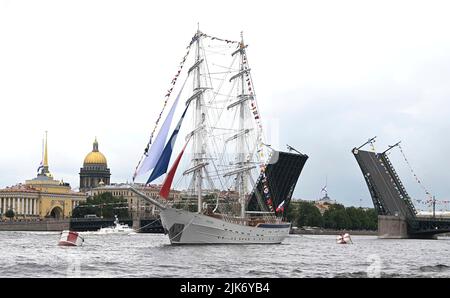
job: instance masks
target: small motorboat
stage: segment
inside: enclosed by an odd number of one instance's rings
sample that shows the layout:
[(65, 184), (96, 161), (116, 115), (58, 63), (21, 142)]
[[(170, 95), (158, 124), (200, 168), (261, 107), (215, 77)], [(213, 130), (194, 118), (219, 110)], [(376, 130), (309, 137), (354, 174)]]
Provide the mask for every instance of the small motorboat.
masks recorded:
[(130, 228), (128, 225), (124, 224), (120, 224), (117, 216), (115, 216), (114, 226), (102, 228), (95, 233), (98, 234), (118, 234), (116, 233), (123, 234), (128, 234), (135, 233), (134, 229)]
[(60, 235), (60, 239), (58, 245), (61, 246), (82, 246), (84, 239), (80, 236), (78, 232), (63, 230)]
[(338, 235), (336, 238), (337, 244), (351, 244), (353, 243), (349, 234), (347, 233), (343, 233), (345, 234)]

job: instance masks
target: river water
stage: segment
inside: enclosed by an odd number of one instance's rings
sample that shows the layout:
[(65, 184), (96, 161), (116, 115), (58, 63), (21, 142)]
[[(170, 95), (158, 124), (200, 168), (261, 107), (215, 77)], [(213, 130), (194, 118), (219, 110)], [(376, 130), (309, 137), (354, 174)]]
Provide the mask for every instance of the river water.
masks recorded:
[(279, 245), (215, 245), (171, 246), (166, 235), (160, 234), (104, 235), (84, 234), (85, 241), (82, 247), (58, 247), (59, 232), (0, 232), (0, 277), (187, 277), (247, 277), (251, 278), (272, 277), (286, 277), (290, 278), (307, 277), (450, 277), (450, 238), (443, 237), (438, 240), (396, 240), (378, 239), (374, 236), (352, 236), (353, 244), (345, 245), (336, 244), (334, 236), (292, 235)]

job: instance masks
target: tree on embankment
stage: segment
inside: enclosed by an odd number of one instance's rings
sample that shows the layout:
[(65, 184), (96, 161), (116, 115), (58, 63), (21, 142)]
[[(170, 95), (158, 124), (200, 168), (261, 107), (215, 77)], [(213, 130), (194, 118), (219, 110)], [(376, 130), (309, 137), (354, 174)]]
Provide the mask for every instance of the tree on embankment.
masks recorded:
[(343, 205), (339, 204), (334, 204), (329, 207), (329, 209), (324, 212), (323, 216), (324, 222), (324, 226), (325, 228), (334, 229), (351, 229), (352, 223), (351, 219), (347, 213), (346, 209)]
[(291, 205), (288, 211), (287, 217), (291, 222), (296, 224), (299, 227), (304, 226), (319, 227), (323, 227), (323, 219), (319, 209), (311, 202), (301, 201), (294, 205)]
[(15, 217), (15, 212), (11, 209), (10, 209), (6, 211), (4, 215), (11, 220)]
[(73, 210), (72, 217), (75, 218), (83, 218), (87, 215), (95, 214), (98, 218), (114, 218), (115, 215), (117, 215), (119, 219), (126, 219), (130, 218), (128, 208), (127, 200), (122, 197), (117, 197), (113, 196), (111, 192), (107, 192), (100, 194), (93, 197), (88, 197), (86, 202), (82, 202)]
[(377, 230), (378, 220), (378, 216), (375, 210), (357, 207), (345, 207), (340, 204), (329, 204), (328, 210), (325, 210), (322, 216), (319, 210), (313, 202), (303, 201), (292, 201), (286, 215), (286, 219), (294, 225), (299, 227), (306, 226), (318, 227), (339, 230), (345, 229), (350, 230)]

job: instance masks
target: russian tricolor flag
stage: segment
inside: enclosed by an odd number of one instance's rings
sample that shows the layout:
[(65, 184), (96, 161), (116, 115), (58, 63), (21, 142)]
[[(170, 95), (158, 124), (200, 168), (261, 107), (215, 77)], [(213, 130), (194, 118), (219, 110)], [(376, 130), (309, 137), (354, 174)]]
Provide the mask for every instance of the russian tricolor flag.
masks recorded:
[(284, 212), (284, 207), (285, 201), (282, 201), (276, 209), (276, 212)]

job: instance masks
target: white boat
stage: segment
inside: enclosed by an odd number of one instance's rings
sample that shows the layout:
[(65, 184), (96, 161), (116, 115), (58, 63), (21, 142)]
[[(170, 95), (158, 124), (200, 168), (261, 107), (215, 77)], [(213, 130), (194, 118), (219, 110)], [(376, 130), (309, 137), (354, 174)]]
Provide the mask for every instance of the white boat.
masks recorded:
[(127, 234), (134, 233), (134, 229), (130, 228), (128, 225), (124, 224), (120, 224), (120, 223), (117, 216), (115, 216), (114, 225), (112, 226), (99, 229), (95, 234)]
[(84, 241), (83, 237), (80, 236), (78, 232), (71, 231), (67, 230), (63, 230), (60, 235), (60, 239), (58, 243), (59, 246), (82, 246), (82, 245)]
[[(198, 30), (187, 47), (187, 51), (165, 97), (164, 104), (133, 178), (152, 172), (145, 184), (149, 184), (160, 177), (166, 175), (158, 197), (150, 197), (130, 185), (130, 190), (160, 208), (161, 222), (172, 244), (280, 244), (289, 234), (291, 224), (284, 220), (297, 180), (308, 157), (288, 145), (289, 152), (276, 151), (265, 142), (246, 50), (242, 35), (239, 42), (211, 36)], [(184, 187), (180, 202), (167, 201), (178, 166), (189, 143), (191, 148), (183, 172), (179, 172), (179, 187)], [(190, 123), (194, 125), (187, 130), (183, 148), (169, 169), (169, 164), (176, 141), (186, 115), (191, 115)], [(185, 98), (182, 114), (170, 138), (168, 134), (180, 98)], [(164, 111), (173, 90), (177, 90), (178, 94), (169, 111)], [(176, 85), (177, 79), (185, 75), (185, 82), (180, 86)], [(187, 71), (183, 72), (184, 63), (191, 63)], [(192, 86), (192, 90), (184, 91), (184, 85)], [(158, 126), (163, 114), (166, 120)], [(155, 140), (153, 134), (160, 127)]]

